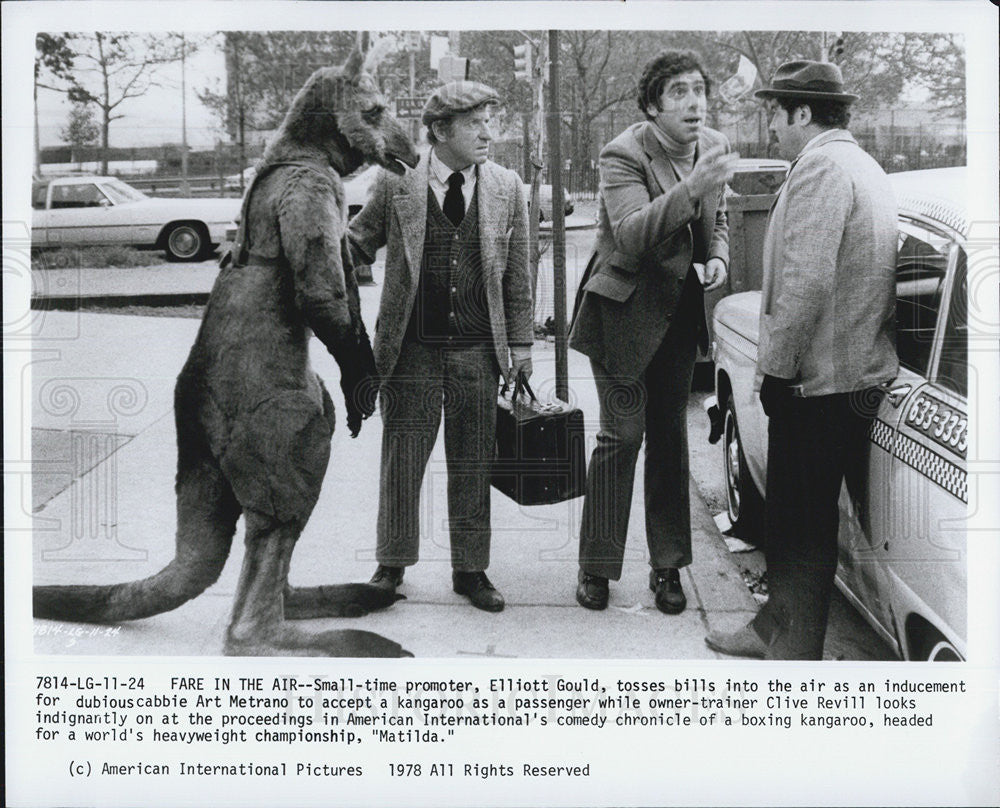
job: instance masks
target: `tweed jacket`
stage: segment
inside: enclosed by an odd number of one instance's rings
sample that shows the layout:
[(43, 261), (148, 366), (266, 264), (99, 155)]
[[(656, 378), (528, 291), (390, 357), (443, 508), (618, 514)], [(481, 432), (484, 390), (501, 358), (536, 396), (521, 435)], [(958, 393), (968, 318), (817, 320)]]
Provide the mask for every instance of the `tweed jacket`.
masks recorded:
[(822, 134), (807, 144), (794, 162), (771, 212), (763, 250), (763, 276), (756, 390), (765, 374), (793, 380), (800, 395), (814, 396), (855, 391), (893, 380), (899, 367), (895, 349), (895, 268), (897, 245), (897, 211), (893, 192), (886, 174), (845, 129), (835, 129)]
[[(594, 253), (578, 294), (569, 343), (617, 377), (639, 378), (663, 339), (674, 314), (683, 284), (693, 262), (703, 263), (715, 256), (728, 264), (728, 230), (723, 193), (713, 199), (692, 199), (685, 184), (679, 181), (653, 129), (653, 122), (635, 123), (604, 147), (600, 156), (599, 220)], [(700, 153), (721, 143), (729, 150), (728, 140), (720, 132), (703, 128), (697, 148)], [(708, 330), (702, 327), (702, 350)]]
[[(387, 379), (395, 367), (417, 293), (423, 254), (427, 218), (429, 154), (422, 158), (416, 169), (401, 177), (384, 170), (379, 172), (366, 204), (349, 225), (348, 236), (355, 262), (373, 263), (377, 249), (387, 245), (384, 280), (373, 348), (377, 370), (382, 379)], [(528, 217), (521, 181), (516, 173), (488, 161), (478, 166), (477, 188), (482, 269), (495, 352), (502, 372), (510, 366), (509, 349), (511, 345), (531, 345), (534, 339), (532, 291), (527, 258)]]

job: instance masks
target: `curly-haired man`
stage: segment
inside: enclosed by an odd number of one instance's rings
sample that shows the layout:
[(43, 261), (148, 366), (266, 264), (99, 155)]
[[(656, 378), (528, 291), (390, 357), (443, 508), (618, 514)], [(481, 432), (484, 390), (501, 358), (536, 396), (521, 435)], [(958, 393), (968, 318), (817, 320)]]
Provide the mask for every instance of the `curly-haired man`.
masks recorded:
[(651, 566), (649, 581), (658, 608), (669, 615), (681, 612), (687, 606), (678, 571), (692, 562), (685, 410), (698, 346), (708, 347), (702, 292), (722, 287), (727, 276), (728, 232), (723, 191), (737, 161), (724, 135), (705, 126), (710, 81), (696, 54), (685, 51), (665, 51), (647, 63), (639, 82), (637, 102), (647, 119), (631, 126), (601, 150), (599, 221), (595, 250), (579, 293), (569, 344), (590, 357), (600, 402), (600, 429), (589, 466), (581, 528), (577, 601), (587, 609), (605, 609), (609, 595), (608, 581), (621, 576), (636, 462), (644, 434), (646, 442), (644, 483), (647, 541)]

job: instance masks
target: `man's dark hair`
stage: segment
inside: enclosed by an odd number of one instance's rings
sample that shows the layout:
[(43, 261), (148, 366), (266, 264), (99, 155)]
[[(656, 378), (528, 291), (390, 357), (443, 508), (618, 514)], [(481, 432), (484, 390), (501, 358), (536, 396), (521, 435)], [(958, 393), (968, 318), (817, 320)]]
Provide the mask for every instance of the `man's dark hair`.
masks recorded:
[(774, 100), (786, 111), (787, 122), (791, 123), (793, 113), (799, 106), (808, 106), (811, 111), (813, 122), (824, 128), (845, 128), (849, 125), (851, 117), (850, 108), (850, 102), (809, 99), (790, 97), (779, 97)]
[(706, 96), (711, 92), (711, 80), (702, 65), (698, 54), (693, 51), (666, 50), (659, 54), (646, 64), (638, 83), (637, 104), (647, 118), (651, 118), (647, 111), (648, 106), (653, 106), (659, 109), (659, 104), (665, 85), (675, 76), (697, 70), (705, 80)]

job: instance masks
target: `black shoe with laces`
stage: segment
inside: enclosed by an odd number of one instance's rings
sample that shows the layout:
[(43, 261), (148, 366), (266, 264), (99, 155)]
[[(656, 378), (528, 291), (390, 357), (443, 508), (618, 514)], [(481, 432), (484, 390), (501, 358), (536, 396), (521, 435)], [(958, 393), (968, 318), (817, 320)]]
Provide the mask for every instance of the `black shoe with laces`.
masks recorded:
[(503, 610), (505, 605), (504, 597), (496, 590), (484, 571), (470, 572), (453, 571), (453, 589), (455, 593), (466, 596), (475, 607), (485, 611), (494, 612), (499, 612)]

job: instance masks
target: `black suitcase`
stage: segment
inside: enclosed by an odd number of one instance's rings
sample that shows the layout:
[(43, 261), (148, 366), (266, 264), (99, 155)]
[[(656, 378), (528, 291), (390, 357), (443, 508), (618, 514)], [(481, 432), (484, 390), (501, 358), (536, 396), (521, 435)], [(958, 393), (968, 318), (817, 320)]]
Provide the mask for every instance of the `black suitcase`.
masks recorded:
[[(506, 398), (507, 384), (503, 387), (497, 401), (496, 452), (491, 481), (493, 486), (522, 505), (538, 505), (555, 503), (583, 495), (586, 476), (586, 451), (583, 414), (581, 410), (563, 402), (544, 405), (539, 403), (525, 380), (518, 378), (512, 397)], [(530, 398), (520, 395), (522, 385)]]

